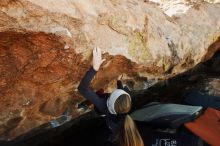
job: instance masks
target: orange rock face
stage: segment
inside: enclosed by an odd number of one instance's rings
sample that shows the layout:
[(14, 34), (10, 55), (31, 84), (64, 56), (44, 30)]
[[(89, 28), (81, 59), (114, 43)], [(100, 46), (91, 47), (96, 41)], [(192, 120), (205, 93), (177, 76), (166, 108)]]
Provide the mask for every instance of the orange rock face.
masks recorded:
[[(42, 124), (62, 114), (67, 109), (69, 110), (74, 118), (80, 115), (80, 113), (76, 111), (76, 103), (82, 101), (82, 97), (80, 97), (76, 90), (78, 84), (84, 74), (90, 66), (89, 60), (83, 60), (81, 55), (75, 53), (74, 48), (65, 48), (65, 42), (59, 37), (52, 34), (41, 33), (33, 33), (31, 32), (25, 33), (8, 32), (0, 32), (0, 71), (0, 90), (1, 88), (0, 97), (0, 135), (4, 138), (13, 138), (28, 131), (29, 130)], [(134, 63), (122, 56), (111, 57), (107, 54), (103, 55), (109, 60), (109, 64), (104, 64), (105, 68), (100, 70), (94, 82), (94, 86), (96, 89), (104, 87), (119, 75), (126, 72), (131, 75), (135, 73), (134, 68)]]
[[(73, 109), (74, 103), (81, 98), (77, 98), (73, 92), (74, 85), (80, 80), (82, 75), (88, 67), (88, 63), (86, 61), (82, 62), (80, 54), (75, 54), (74, 49), (70, 48), (68, 49), (64, 49), (64, 42), (58, 37), (52, 34), (38, 33), (29, 33), (1, 32), (0, 35), (0, 86), (1, 91), (0, 94), (0, 110), (1, 112), (0, 117), (1, 121), (0, 128), (0, 134), (7, 134), (10, 138), (20, 133), (22, 133), (49, 120), (55, 116), (59, 115), (67, 108)], [(78, 114), (72, 114), (76, 116)]]

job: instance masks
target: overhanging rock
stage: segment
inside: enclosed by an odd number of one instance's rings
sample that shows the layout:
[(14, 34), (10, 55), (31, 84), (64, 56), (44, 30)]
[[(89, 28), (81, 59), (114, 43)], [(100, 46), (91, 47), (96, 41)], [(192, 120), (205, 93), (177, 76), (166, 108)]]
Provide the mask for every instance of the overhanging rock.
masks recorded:
[(188, 9), (182, 13), (176, 13), (171, 17), (165, 14), (156, 3), (136, 0), (108, 0), (104, 1), (90, 0), (63, 0), (62, 2), (57, 0), (2, 0), (0, 6), (0, 112), (0, 139), (12, 139), (60, 115), (64, 110), (69, 109), (74, 119), (83, 114), (77, 111), (75, 105), (84, 99), (78, 93), (76, 89), (80, 81), (86, 70), (90, 67), (91, 53), (94, 46), (99, 46), (104, 52), (104, 56), (107, 60), (93, 82), (94, 89), (98, 89), (103, 86), (107, 91), (111, 91), (115, 85), (114, 79), (122, 73), (126, 74), (127, 81), (135, 89), (142, 89), (147, 87), (149, 82), (160, 79), (166, 79), (189, 69), (193, 67), (197, 64), (211, 57), (220, 47), (220, 3), (213, 4), (205, 2), (190, 3)]

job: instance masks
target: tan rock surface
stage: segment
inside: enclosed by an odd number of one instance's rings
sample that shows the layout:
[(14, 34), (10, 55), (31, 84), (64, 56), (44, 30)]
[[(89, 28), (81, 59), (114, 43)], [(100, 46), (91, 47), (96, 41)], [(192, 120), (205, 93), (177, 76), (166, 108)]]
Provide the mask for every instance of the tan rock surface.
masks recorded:
[(135, 89), (145, 88), (145, 84), (152, 79), (164, 79), (180, 73), (211, 57), (220, 47), (220, 4), (216, 3), (198, 2), (190, 3), (189, 7), (182, 13), (174, 13), (171, 17), (164, 13), (164, 9), (155, 3), (136, 0), (63, 0), (2, 0), (0, 4), (0, 103), (0, 139), (4, 139), (13, 138), (58, 116), (67, 108), (70, 110), (74, 118), (83, 113), (78, 113), (75, 107), (76, 103), (83, 100), (78, 94), (76, 89), (81, 78), (90, 65), (91, 56), (91, 52), (94, 46), (100, 46), (105, 53), (104, 56), (107, 60), (98, 74), (92, 85), (96, 89), (103, 87), (111, 91), (114, 86), (113, 79), (116, 79), (118, 75), (125, 73), (130, 80), (133, 81)]

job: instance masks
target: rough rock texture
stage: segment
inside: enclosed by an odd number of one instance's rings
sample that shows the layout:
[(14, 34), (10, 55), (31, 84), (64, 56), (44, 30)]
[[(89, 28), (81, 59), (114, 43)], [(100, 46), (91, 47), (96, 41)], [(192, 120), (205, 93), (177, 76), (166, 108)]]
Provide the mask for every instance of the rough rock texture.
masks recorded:
[[(77, 112), (75, 107), (76, 103), (83, 100), (77, 92), (76, 88), (85, 71), (90, 67), (91, 53), (94, 46), (100, 46), (105, 53), (104, 56), (107, 60), (93, 82), (93, 87), (96, 89), (103, 87), (110, 91), (114, 86), (114, 79), (122, 73), (126, 74), (127, 80), (134, 89), (139, 89), (146, 88), (155, 80), (159, 80), (168, 78), (187, 70), (191, 68), (200, 62), (209, 59), (220, 47), (220, 4), (197, 1), (182, 1), (187, 8), (182, 11), (173, 11), (172, 15), (165, 14), (166, 10), (161, 7), (165, 3), (158, 3), (136, 0), (66, 0), (1, 0), (0, 7), (0, 109), (0, 139), (11, 139), (28, 131), (60, 115), (65, 109), (69, 109), (74, 118), (83, 113)], [(175, 9), (171, 4), (169, 10)], [(165, 1), (167, 5), (171, 1)]]

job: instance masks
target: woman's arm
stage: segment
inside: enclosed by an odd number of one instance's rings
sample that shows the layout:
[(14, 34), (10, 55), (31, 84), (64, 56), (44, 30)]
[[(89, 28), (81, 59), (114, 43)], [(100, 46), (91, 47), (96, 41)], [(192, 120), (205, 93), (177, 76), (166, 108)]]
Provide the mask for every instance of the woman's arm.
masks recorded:
[(121, 80), (123, 76), (123, 74), (121, 75), (117, 78), (117, 89), (123, 89), (123, 84)]
[(82, 96), (91, 102), (102, 112), (106, 111), (105, 110), (105, 101), (101, 98), (93, 91), (89, 88), (90, 83), (94, 76), (95, 76), (96, 72), (93, 68), (92, 66), (86, 73), (82, 80), (81, 81), (78, 87), (78, 90)]
[[(123, 74), (119, 76), (117, 80), (117, 89), (121, 89), (125, 91), (129, 94), (131, 94), (131, 91), (130, 90), (126, 85), (124, 86), (121, 80), (123, 76)], [(134, 98), (131, 96), (132, 102)]]
[(99, 69), (101, 65), (104, 60), (101, 57), (101, 50), (99, 48), (95, 48), (93, 51), (93, 67), (90, 68), (86, 73), (80, 83), (78, 87), (78, 89), (81, 95), (88, 100), (94, 104), (101, 112), (105, 113), (105, 104), (106, 104), (104, 99), (100, 98), (96, 93), (89, 88), (90, 83), (93, 78), (94, 77), (96, 73)]
[(123, 84), (121, 80), (117, 80), (117, 89), (123, 89)]
[(130, 91), (128, 87), (123, 85), (122, 81), (121, 80), (123, 76), (123, 74), (119, 76), (117, 80), (117, 89), (121, 89), (127, 92), (128, 93), (130, 93)]

